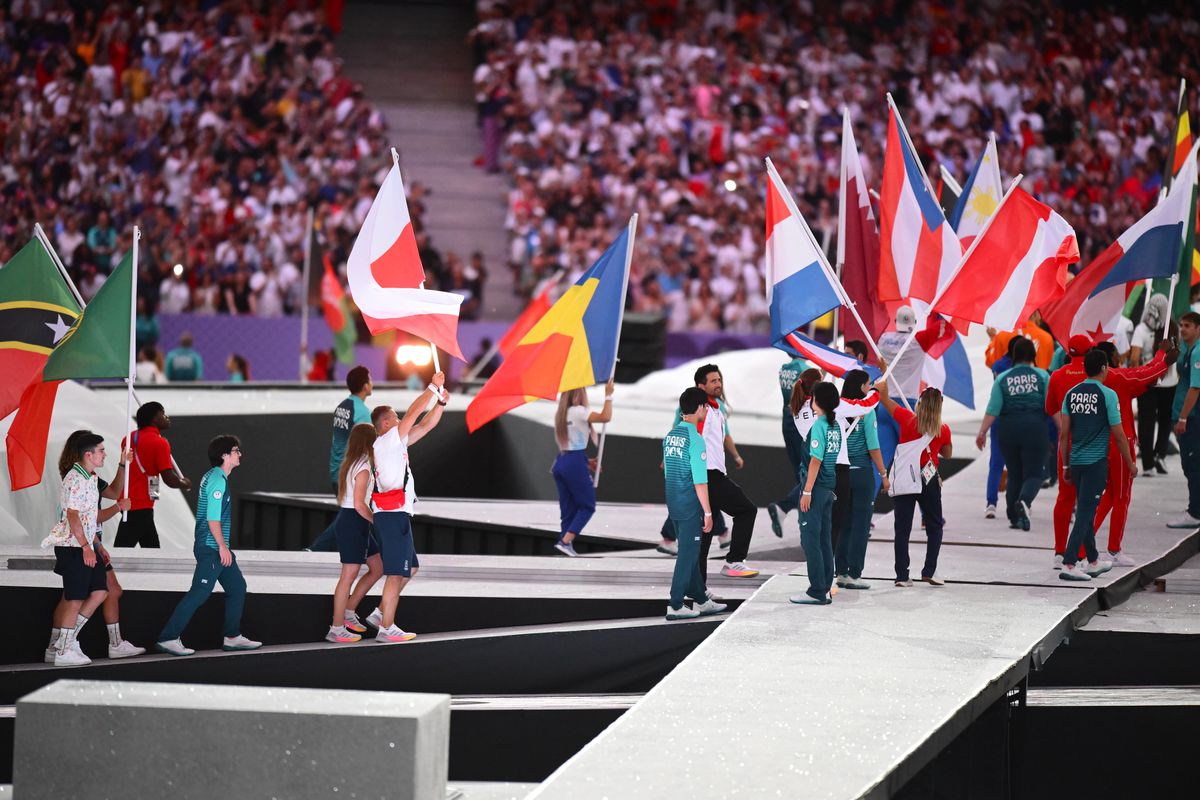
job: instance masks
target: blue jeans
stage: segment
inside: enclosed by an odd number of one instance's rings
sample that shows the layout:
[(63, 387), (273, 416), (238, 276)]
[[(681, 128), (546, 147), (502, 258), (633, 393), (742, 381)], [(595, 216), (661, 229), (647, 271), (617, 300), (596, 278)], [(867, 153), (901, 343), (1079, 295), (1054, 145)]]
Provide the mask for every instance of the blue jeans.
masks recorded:
[(226, 597), (224, 616), (224, 636), (231, 638), (240, 635), (240, 625), (247, 588), (235, 556), (229, 567), (222, 566), (218, 550), (202, 545), (195, 545), (194, 550), (196, 564), (191, 586), (179, 603), (156, 641), (163, 642), (179, 639), (193, 616), (209, 597), (218, 581), (224, 590)]
[(588, 468), (588, 458), (585, 450), (575, 450), (560, 453), (554, 464), (552, 472), (558, 492), (560, 511), (560, 528), (561, 534), (571, 533), (580, 534), (595, 512), (595, 491)]
[(1093, 464), (1079, 465), (1072, 464), (1070, 468), (1070, 476), (1077, 493), (1075, 520), (1069, 535), (1064, 556), (1064, 567), (1076, 564), (1078, 552), (1082, 543), (1088, 562), (1095, 562), (1098, 557), (1096, 543), (1094, 522), (1097, 508), (1107, 480), (1108, 466), (1106, 457)]
[(842, 519), (842, 529), (838, 534), (835, 552), (835, 573), (857, 579), (862, 576), (867, 546), (870, 535), (870, 526), (875, 495), (875, 472), (872, 466), (852, 465), (848, 473), (850, 490), (849, 507)]
[(1187, 479), (1188, 489), (1188, 513), (1195, 518), (1200, 518), (1200, 418), (1194, 416), (1189, 419), (1184, 433), (1176, 436), (1179, 446), (1182, 471)]
[(923, 482), (921, 494), (898, 495), (894, 498), (895, 504), (894, 517), (895, 529), (894, 548), (896, 580), (908, 580), (910, 567), (909, 544), (915, 507), (920, 505), (924, 521), (927, 540), (926, 558), (922, 570), (922, 578), (935, 576), (943, 533), (943, 526), (941, 488), (939, 480), (935, 477), (933, 481)]
[(682, 607), (684, 596), (691, 597), (697, 605), (706, 602), (706, 589), (699, 562), (700, 545), (702, 532), (703, 516), (701, 514), (687, 519), (671, 519), (678, 542), (678, 552), (675, 562), (671, 586), (669, 603), (671, 608), (677, 610)]
[(997, 423), (995, 429), (1004, 461), (1008, 469), (1008, 480), (1006, 492), (1007, 514), (1010, 521), (1018, 519), (1018, 502), (1022, 501), (1027, 505), (1031, 506), (1039, 491), (1043, 480), (1048, 449), (1048, 441), (1036, 433), (1044, 427), (1042, 414), (1030, 415), (1017, 415), (1002, 417)]
[(997, 439), (998, 431), (998, 420), (992, 422), (990, 430), (991, 441), (990, 439), (989, 464), (986, 486), (986, 504), (993, 506), (998, 504), (999, 489), (1003, 471), (1005, 467), (1005, 461), (1001, 447)]
[(828, 596), (832, 586), (834, 577), (834, 556), (832, 544), (832, 510), (834, 495), (831, 489), (814, 485), (809, 512), (801, 512), (800, 524), (801, 534), (801, 543), (806, 556), (807, 569), (810, 585), (806, 592), (810, 597), (820, 600)]

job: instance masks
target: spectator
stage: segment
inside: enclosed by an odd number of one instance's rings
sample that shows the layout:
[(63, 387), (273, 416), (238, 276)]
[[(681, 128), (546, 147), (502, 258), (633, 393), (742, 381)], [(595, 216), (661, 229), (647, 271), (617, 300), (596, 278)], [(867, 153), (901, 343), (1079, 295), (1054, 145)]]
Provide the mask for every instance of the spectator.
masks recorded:
[(148, 346), (152, 348), (157, 344), (160, 334), (160, 328), (158, 320), (149, 305), (147, 299), (143, 296), (138, 296), (137, 301), (135, 321), (135, 340), (138, 350)]
[(99, 268), (106, 274), (113, 268), (112, 258), (117, 246), (117, 233), (111, 224), (108, 212), (101, 209), (98, 215), (97, 221), (88, 232), (86, 239), (88, 245)]
[(165, 360), (166, 364), (165, 374), (168, 381), (196, 381), (204, 379), (204, 370), (202, 357), (193, 349), (193, 337), (188, 331), (181, 335), (178, 347), (168, 352)]
[(237, 383), (249, 382), (250, 378), (250, 371), (247, 360), (242, 356), (236, 353), (229, 354), (226, 364), (226, 369), (229, 375), (230, 382)]
[(164, 383), (166, 379), (160, 364), (161, 356), (153, 345), (148, 345), (138, 350), (138, 356), (135, 368), (135, 381), (140, 384), (151, 384)]
[(188, 310), (191, 298), (191, 292), (182, 277), (182, 270), (179, 275), (173, 271), (159, 284), (159, 310), (166, 314), (178, 314)]

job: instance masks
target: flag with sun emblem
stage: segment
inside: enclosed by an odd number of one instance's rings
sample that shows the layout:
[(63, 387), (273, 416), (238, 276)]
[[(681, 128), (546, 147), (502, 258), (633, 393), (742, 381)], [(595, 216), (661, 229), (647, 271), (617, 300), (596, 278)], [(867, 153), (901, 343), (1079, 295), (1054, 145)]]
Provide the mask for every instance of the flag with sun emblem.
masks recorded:
[(968, 179), (948, 220), (956, 232), (965, 250), (984, 227), (996, 210), (1004, 193), (998, 162), (998, 155), (994, 136), (991, 136)]

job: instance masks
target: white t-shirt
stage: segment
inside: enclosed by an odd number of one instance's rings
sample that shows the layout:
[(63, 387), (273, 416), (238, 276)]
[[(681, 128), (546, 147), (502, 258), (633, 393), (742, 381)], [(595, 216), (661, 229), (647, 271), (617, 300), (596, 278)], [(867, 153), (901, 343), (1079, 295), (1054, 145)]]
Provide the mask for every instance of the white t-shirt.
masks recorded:
[[(1140, 363), (1132, 366), (1141, 366), (1150, 362), (1156, 354), (1156, 333), (1144, 324), (1137, 324), (1130, 341), (1131, 347), (1137, 347), (1141, 349), (1140, 356)], [(1171, 363), (1168, 370), (1162, 378), (1157, 382), (1156, 386), (1166, 388), (1175, 387), (1178, 383), (1178, 374), (1174, 363)]]
[(569, 407), (566, 416), (567, 438), (567, 451), (585, 450), (592, 432), (589, 422), (590, 410), (587, 406), (578, 405)]
[[(370, 476), (370, 464), (364, 455), (347, 470), (340, 507), (346, 509), (354, 509), (354, 486), (356, 477), (363, 472), (367, 472)], [(372, 488), (369, 477), (366, 499), (369, 505)]]
[(798, 431), (803, 438), (807, 440), (812, 427), (816, 420), (821, 414), (812, 405), (811, 400), (807, 400), (802, 406), (799, 412), (794, 418), (795, 425)]
[(914, 340), (905, 352), (899, 362), (896, 362), (895, 357), (910, 334), (896, 331), (888, 331), (879, 338), (878, 347), (893, 369), (891, 377), (895, 382), (893, 386), (898, 384), (905, 397), (913, 399), (920, 395), (920, 387), (926, 355), (918, 342)]
[(380, 493), (401, 488), (407, 470), (407, 480), (404, 484), (405, 494), (405, 504), (398, 510), (412, 514), (415, 501), (415, 484), (409, 463), (408, 446), (408, 437), (399, 437), (398, 426), (377, 438), (373, 446), (374, 458), (376, 468), (375, 477), (375, 491)]
[(704, 422), (702, 437), (705, 442), (708, 468), (727, 475), (724, 440), (727, 428), (725, 415), (720, 408), (715, 408), (710, 404)]

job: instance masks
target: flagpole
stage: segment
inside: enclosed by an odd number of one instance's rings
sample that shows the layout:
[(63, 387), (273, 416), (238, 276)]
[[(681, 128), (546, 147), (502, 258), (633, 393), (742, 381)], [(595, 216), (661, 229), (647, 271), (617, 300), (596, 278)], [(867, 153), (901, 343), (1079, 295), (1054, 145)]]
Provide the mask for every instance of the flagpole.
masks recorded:
[[(835, 265), (839, 286), (845, 259), (846, 242), (847, 188), (847, 174), (848, 146), (852, 132), (848, 107), (842, 106), (843, 127), (841, 149), (841, 160), (839, 180), (839, 194), (836, 261)], [(834, 309), (833, 322), (831, 333), (831, 345), (836, 346), (839, 325), (840, 309)]]
[(308, 368), (308, 329), (311, 299), (310, 294), (312, 240), (314, 233), (314, 209), (309, 205), (306, 217), (306, 232), (304, 248), (302, 278), (303, 298), (301, 318), (299, 378), (301, 382), (307, 382)]
[(939, 165), (940, 171), (940, 177), (943, 183), (947, 185), (957, 196), (961, 197), (962, 191), (962, 187), (958, 183), (954, 177), (944, 165)]
[[(134, 386), (136, 371), (135, 349), (136, 345), (136, 305), (140, 230), (135, 224), (133, 231), (131, 274), (131, 298), (129, 342), (129, 368), (127, 380), (127, 403), (126, 424), (127, 430), (126, 443), (129, 448), (133, 446), (134, 423), (133, 418)], [(129, 497), (129, 486), (131, 469), (127, 466), (123, 471), (124, 477), (123, 497)], [(122, 521), (128, 521), (128, 511), (122, 511)]]
[[(634, 212), (628, 224), (629, 242), (626, 253), (623, 282), (618, 317), (616, 344), (619, 350), (620, 335), (623, 325), (623, 320), (628, 288), (629, 277), (636, 233), (638, 214)], [(598, 488), (606, 438), (607, 421), (602, 426), (598, 445), (597, 464), (593, 479), (593, 489)], [(614, 380), (618, 358), (614, 352), (614, 360), (609, 380)]]
[[(1168, 338), (1170, 325), (1172, 318), (1173, 301), (1179, 279), (1179, 270), (1177, 269), (1171, 280), (1167, 298), (1167, 309), (1164, 315), (1163, 334), (1164, 339)], [(1182, 253), (1181, 258), (1187, 255)], [(1150, 297), (1147, 296), (1147, 303)]]
[(87, 305), (81, 295), (66, 269), (64, 265), (48, 238), (39, 222), (34, 224), (34, 236), (40, 241), (55, 264), (65, 282), (75, 298), (81, 309)]
[[(982, 240), (1003, 207), (1008, 201), (1020, 183), (1023, 178), (1023, 174), (1018, 174), (1013, 180), (997, 207), (961, 258), (950, 277), (936, 293), (933, 299), (929, 304), (929, 314), (935, 313), (937, 303), (952, 284), (968, 259)], [(883, 377), (888, 377), (897, 363), (914, 341), (918, 331), (915, 325), (894, 357), (892, 362), (888, 364)]]

